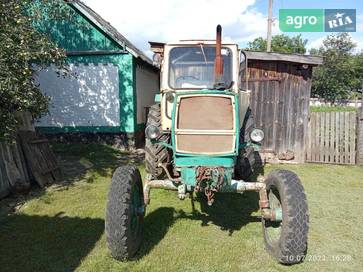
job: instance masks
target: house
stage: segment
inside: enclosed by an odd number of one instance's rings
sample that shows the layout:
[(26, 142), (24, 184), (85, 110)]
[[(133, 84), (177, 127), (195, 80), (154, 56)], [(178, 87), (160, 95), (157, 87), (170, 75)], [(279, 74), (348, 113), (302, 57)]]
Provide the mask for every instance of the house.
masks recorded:
[(117, 140), (118, 145), (129, 146), (139, 145), (143, 139), (143, 133), (146, 120), (146, 108), (153, 104), (155, 95), (159, 90), (159, 70), (153, 65), (152, 61), (98, 14), (79, 0), (69, 0), (64, 2), (65, 7), (71, 15), (64, 19), (49, 21), (45, 20), (38, 28), (46, 34), (59, 46), (65, 49), (67, 56), (66, 60), (68, 72), (58, 71), (56, 67), (50, 66), (39, 73), (37, 78), (41, 91), (50, 97), (49, 113), (41, 118), (36, 124), (37, 130), (51, 137), (71, 139), (95, 139), (105, 138), (111, 141)]
[(265, 138), (262, 145), (261, 153), (267, 161), (286, 160), (290, 160), (301, 163), (305, 161), (305, 146), (308, 136), (309, 104), (311, 92), (312, 74), (313, 67), (323, 64), (323, 57), (297, 54), (274, 53), (245, 51), (247, 58), (247, 75), (243, 75), (242, 87), (251, 91), (251, 108), (254, 119), (255, 125), (260, 128), (265, 132)]

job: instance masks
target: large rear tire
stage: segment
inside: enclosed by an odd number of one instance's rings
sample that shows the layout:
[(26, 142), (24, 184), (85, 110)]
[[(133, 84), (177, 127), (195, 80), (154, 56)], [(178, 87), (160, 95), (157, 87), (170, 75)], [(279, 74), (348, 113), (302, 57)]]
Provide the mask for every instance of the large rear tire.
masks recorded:
[[(168, 149), (164, 146), (159, 144), (153, 143), (150, 139), (146, 138), (145, 143), (145, 156), (146, 172), (151, 175), (155, 179), (162, 178), (165, 174), (163, 170), (158, 164), (169, 164), (171, 156)], [(152, 106), (151, 105), (148, 115), (147, 125), (152, 125), (157, 126), (161, 131), (161, 117), (160, 104), (156, 104)], [(170, 143), (170, 134), (162, 134), (155, 140)]]
[(143, 233), (144, 203), (142, 184), (140, 173), (136, 167), (132, 166), (124, 166), (116, 169), (113, 175), (108, 195), (105, 224), (105, 228), (107, 244), (112, 256), (116, 259), (121, 260), (126, 260), (132, 258), (136, 253), (140, 247), (142, 241)]
[(307, 201), (304, 189), (297, 175), (291, 171), (283, 170), (276, 170), (271, 172), (266, 180), (266, 184), (267, 192), (270, 204), (270, 208), (282, 208), (282, 222), (271, 221), (266, 219), (262, 219), (262, 223), (264, 236), (265, 245), (268, 252), (279, 262), (283, 264), (293, 264), (302, 262), (306, 254), (309, 222), (309, 218)]

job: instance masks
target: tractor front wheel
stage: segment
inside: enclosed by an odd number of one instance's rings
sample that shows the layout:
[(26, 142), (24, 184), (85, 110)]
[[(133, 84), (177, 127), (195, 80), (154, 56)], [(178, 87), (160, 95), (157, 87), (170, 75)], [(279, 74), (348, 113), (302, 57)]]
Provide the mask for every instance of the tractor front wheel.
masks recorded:
[(266, 180), (266, 184), (267, 194), (271, 209), (282, 209), (282, 221), (274, 221), (262, 219), (263, 230), (266, 249), (277, 261), (283, 264), (295, 264), (303, 261), (306, 254), (308, 233), (309, 218), (307, 201), (304, 189), (297, 175), (291, 171), (283, 170), (275, 170), (270, 173)]
[(116, 169), (113, 175), (108, 195), (105, 224), (105, 228), (107, 243), (112, 256), (116, 259), (121, 260), (131, 259), (136, 253), (141, 245), (143, 233), (144, 204), (143, 199), (142, 181), (139, 170), (133, 166), (124, 166)]

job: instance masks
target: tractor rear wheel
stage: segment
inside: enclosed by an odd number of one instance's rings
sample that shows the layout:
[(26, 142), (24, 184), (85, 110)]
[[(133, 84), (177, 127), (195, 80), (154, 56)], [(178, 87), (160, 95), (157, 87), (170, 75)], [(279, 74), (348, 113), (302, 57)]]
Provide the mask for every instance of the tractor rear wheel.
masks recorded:
[(265, 182), (269, 201), (271, 209), (282, 208), (282, 220), (281, 222), (262, 219), (262, 223), (264, 236), (265, 246), (268, 252), (279, 262), (283, 264), (295, 264), (303, 261), (306, 254), (308, 233), (309, 219), (307, 200), (303, 187), (297, 175), (291, 171), (283, 170), (275, 170), (269, 174)]
[[(145, 155), (146, 173), (151, 174), (154, 179), (162, 178), (164, 174), (163, 169), (158, 164), (169, 164), (171, 156), (168, 149), (164, 146), (159, 144), (153, 143), (150, 139), (146, 138), (145, 143)], [(151, 105), (148, 115), (147, 125), (153, 125), (157, 127), (161, 130), (161, 115), (160, 104), (156, 104), (152, 106)], [(156, 141), (160, 141), (170, 143), (170, 134), (161, 134)]]
[(143, 234), (143, 220), (145, 211), (141, 176), (139, 170), (133, 166), (124, 166), (116, 169), (113, 175), (108, 195), (105, 223), (105, 228), (107, 243), (112, 256), (116, 259), (121, 260), (131, 259), (136, 253), (141, 245)]

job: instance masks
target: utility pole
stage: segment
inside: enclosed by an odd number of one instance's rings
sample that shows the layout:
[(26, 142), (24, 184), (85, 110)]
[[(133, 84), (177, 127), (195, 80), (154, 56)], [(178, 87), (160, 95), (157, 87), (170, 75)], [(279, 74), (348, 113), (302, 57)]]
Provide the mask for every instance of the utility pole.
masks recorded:
[(273, 13), (273, 0), (269, 0), (268, 18), (268, 22), (267, 37), (267, 52), (271, 52), (271, 47), (272, 31)]

